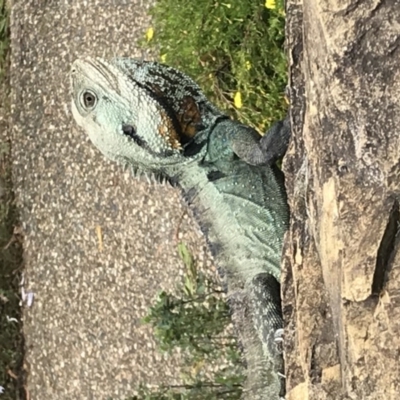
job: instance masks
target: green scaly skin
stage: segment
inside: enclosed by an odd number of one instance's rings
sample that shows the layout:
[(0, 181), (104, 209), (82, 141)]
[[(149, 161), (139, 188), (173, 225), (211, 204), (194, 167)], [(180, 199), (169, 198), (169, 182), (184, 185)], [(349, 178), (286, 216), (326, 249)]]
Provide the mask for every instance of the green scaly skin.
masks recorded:
[(74, 62), (71, 72), (72, 96), (72, 109), (75, 119), (105, 156), (131, 167), (135, 174), (153, 175), (159, 179), (166, 179), (181, 188), (185, 199), (192, 209), (207, 239), (216, 262), (221, 270), (235, 312), (235, 296), (240, 292), (253, 322), (239, 332), (245, 351), (249, 375), (245, 390), (245, 399), (277, 399), (284, 394), (283, 358), (274, 340), (275, 332), (282, 327), (280, 296), (280, 266), (283, 238), (288, 225), (289, 215), (282, 173), (273, 163), (286, 152), (290, 131), (288, 121), (278, 122), (262, 140), (254, 129), (231, 120), (210, 103), (193, 80), (173, 68), (157, 63), (127, 59), (116, 59), (109, 61), (88, 58)]

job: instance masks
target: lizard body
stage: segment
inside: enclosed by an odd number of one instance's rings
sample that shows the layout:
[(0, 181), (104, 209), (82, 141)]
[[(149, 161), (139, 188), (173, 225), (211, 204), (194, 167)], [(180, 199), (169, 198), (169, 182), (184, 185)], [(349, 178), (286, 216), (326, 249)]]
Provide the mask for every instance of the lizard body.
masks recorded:
[(257, 348), (261, 353), (252, 373), (260, 377), (247, 391), (248, 399), (278, 399), (284, 392), (284, 384), (280, 375), (283, 369), (283, 359), (274, 342), (274, 334), (282, 325), (280, 302), (280, 266), (283, 237), (288, 225), (289, 213), (282, 174), (273, 162), (284, 154), (290, 131), (286, 121), (279, 123), (270, 131), (274, 134), (260, 141), (260, 137), (254, 129), (231, 120), (210, 103), (193, 80), (179, 71), (161, 64), (122, 58), (109, 61), (98, 59), (76, 60), (71, 69), (72, 95), (72, 110), (76, 121), (86, 132), (92, 141), (106, 157), (130, 166), (136, 174), (150, 174), (179, 186), (187, 203), (191, 206), (210, 246), (217, 265), (224, 271), (229, 294), (233, 296), (242, 284), (249, 305), (254, 328), (248, 339), (252, 351)]

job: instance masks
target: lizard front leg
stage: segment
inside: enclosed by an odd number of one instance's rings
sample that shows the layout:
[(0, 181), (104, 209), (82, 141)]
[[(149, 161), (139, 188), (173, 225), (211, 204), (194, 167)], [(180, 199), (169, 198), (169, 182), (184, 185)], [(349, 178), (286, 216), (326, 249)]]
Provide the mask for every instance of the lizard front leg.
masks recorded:
[(291, 135), (291, 128), (290, 123), (289, 112), (284, 120), (276, 122), (272, 126), (260, 140), (260, 146), (261, 150), (265, 157), (265, 163), (269, 165), (273, 164), (284, 156), (287, 150), (289, 143)]
[[(212, 132), (212, 143), (223, 143), (238, 157), (250, 165), (258, 166), (259, 165), (272, 165), (284, 156), (288, 147), (291, 133), (289, 115), (284, 120), (276, 122), (272, 126), (262, 138), (257, 131), (250, 127), (234, 121), (228, 120), (221, 121), (217, 129)], [(215, 158), (221, 157), (221, 145), (216, 151)], [(210, 148), (209, 151), (211, 158), (214, 149)]]

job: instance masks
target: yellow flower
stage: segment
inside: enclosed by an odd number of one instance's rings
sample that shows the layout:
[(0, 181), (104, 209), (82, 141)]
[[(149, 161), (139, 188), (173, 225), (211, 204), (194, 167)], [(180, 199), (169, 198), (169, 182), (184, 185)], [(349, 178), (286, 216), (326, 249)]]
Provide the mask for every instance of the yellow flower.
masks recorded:
[(271, 9), (276, 9), (276, 1), (274, 0), (266, 0), (265, 5), (266, 8)]
[(243, 104), (242, 103), (241, 93), (238, 90), (235, 94), (234, 99), (234, 103), (235, 107), (239, 109), (240, 108), (241, 108)]
[(164, 55), (163, 53), (160, 57), (160, 61), (163, 63), (167, 62), (166, 61), (167, 55), (166, 52)]
[(146, 32), (146, 38), (148, 42), (151, 41), (154, 35), (154, 30), (151, 26)]
[(245, 64), (245, 66), (246, 70), (250, 70), (251, 69), (251, 65), (250, 61), (246, 61)]

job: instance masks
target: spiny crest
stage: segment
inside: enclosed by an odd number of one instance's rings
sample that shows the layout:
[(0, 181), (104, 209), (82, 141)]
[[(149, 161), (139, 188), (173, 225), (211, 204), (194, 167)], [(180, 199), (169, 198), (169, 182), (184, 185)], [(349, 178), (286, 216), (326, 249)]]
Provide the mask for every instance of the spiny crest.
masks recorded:
[(160, 172), (155, 172), (147, 169), (143, 169), (139, 167), (130, 165), (126, 163), (121, 165), (125, 173), (126, 170), (137, 179), (141, 181), (145, 181), (147, 183), (151, 185), (155, 184), (160, 185), (170, 185), (175, 186), (176, 182), (175, 182), (170, 178), (164, 174)]
[(146, 182), (151, 185), (153, 184), (170, 185), (175, 185), (175, 182), (165, 175), (164, 174), (152, 171), (143, 170), (139, 168), (131, 167), (130, 166), (130, 171), (134, 177), (138, 179)]

